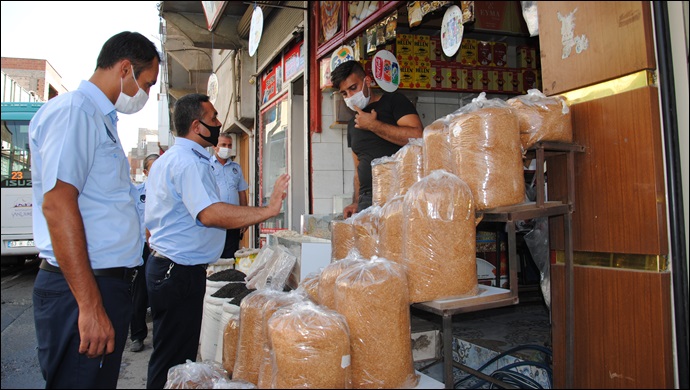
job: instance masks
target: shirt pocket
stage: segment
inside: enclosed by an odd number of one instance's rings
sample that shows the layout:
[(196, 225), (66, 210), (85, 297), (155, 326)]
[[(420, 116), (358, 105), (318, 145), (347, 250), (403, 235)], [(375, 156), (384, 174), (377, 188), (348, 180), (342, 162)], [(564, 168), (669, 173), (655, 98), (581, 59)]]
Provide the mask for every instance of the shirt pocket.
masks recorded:
[(120, 145), (106, 138), (106, 141), (100, 143), (97, 147), (90, 177), (94, 177), (99, 186), (104, 191), (116, 191), (128, 194), (130, 190), (129, 181), (129, 165), (126, 157)]

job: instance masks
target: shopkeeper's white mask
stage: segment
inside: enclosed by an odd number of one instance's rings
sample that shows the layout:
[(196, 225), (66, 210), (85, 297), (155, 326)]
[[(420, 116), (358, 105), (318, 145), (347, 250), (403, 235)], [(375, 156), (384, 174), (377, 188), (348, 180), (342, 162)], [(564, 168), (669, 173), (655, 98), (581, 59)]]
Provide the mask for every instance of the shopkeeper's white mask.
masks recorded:
[[(360, 91), (356, 93), (352, 96), (348, 98), (343, 98), (348, 108), (353, 111), (356, 111), (355, 106), (360, 109), (364, 109), (369, 103), (371, 95), (370, 92), (368, 97), (363, 94), (364, 87)], [(366, 86), (366, 83), (363, 84)]]
[(133, 97), (128, 95), (123, 92), (123, 79), (121, 79), (121, 91), (115, 105), (116, 110), (121, 113), (126, 114), (132, 114), (137, 112), (141, 110), (145, 105), (149, 97), (147, 93), (139, 86), (135, 76), (134, 75), (133, 65), (132, 68), (132, 76), (136, 84), (139, 88), (137, 92)]
[(232, 153), (232, 149), (225, 147), (220, 147), (217, 154), (219, 158), (226, 160), (229, 158), (234, 156), (234, 153)]

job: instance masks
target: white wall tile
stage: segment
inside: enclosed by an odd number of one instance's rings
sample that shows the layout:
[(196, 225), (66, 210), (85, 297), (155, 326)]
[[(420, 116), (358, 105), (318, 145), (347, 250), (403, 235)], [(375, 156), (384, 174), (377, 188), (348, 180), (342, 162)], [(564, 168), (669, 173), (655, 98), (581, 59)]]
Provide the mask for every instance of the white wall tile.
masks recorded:
[(423, 126), (425, 127), (432, 123), (436, 119), (437, 119), (435, 107), (433, 103), (424, 103), (418, 102), (416, 108), (419, 116), (421, 120)]
[(312, 164), (314, 171), (332, 171), (336, 170), (342, 172), (343, 168), (343, 163), (342, 148), (340, 144), (334, 143), (319, 143), (312, 145)]
[(328, 214), (332, 213), (333, 206), (333, 202), (332, 198), (313, 198), (313, 214)]
[(354, 189), (354, 182), (353, 184), (354, 177), (354, 171), (352, 170), (347, 171), (347, 170), (343, 172), (344, 187), (344, 189), (343, 193), (350, 194), (352, 194)]
[(352, 154), (352, 149), (348, 147), (347, 148), (346, 142), (343, 146), (342, 150), (343, 162), (343, 170), (346, 171), (354, 171), (354, 164)]
[[(335, 143), (339, 145), (342, 143), (342, 137), (343, 131), (347, 131), (339, 128), (332, 128), (327, 125), (322, 126), (321, 138), (320, 142), (329, 143)], [(332, 116), (328, 121), (323, 119), (322, 123), (328, 123), (328, 124), (332, 123)]]
[(333, 115), (333, 100), (332, 93), (330, 92), (323, 92), (322, 94), (321, 109), (322, 115)]
[(313, 189), (312, 194), (314, 199), (319, 198), (326, 198), (331, 199), (333, 195), (342, 194), (343, 192), (343, 171), (318, 171), (314, 170), (312, 175), (313, 181)]

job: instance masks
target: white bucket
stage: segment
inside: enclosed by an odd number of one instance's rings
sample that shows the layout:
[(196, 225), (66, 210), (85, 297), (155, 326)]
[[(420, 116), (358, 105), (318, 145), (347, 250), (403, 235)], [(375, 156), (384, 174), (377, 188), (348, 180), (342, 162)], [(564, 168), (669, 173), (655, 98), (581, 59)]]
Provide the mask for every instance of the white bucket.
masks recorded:
[(218, 328), (220, 325), (220, 320), (222, 313), (222, 304), (228, 301), (228, 299), (213, 297), (209, 295), (204, 298), (204, 307), (202, 321), (202, 325), (200, 341), (200, 354), (202, 361), (214, 359), (216, 354)]

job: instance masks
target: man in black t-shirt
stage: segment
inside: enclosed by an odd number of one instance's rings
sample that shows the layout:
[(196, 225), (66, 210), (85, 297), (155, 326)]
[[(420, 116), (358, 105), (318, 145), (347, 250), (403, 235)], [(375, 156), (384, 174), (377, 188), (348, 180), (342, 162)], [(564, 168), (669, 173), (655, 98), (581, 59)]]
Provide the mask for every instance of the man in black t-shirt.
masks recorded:
[(331, 74), (331, 81), (334, 87), (339, 90), (349, 108), (357, 113), (348, 124), (347, 139), (348, 145), (352, 150), (355, 169), (353, 203), (345, 207), (343, 211), (345, 218), (372, 205), (372, 170), (371, 163), (374, 159), (394, 154), (412, 138), (421, 138), (423, 134), (423, 126), (414, 105), (405, 96), (398, 92), (378, 94), (373, 94), (371, 88), (371, 79), (358, 61), (348, 61), (339, 65)]

